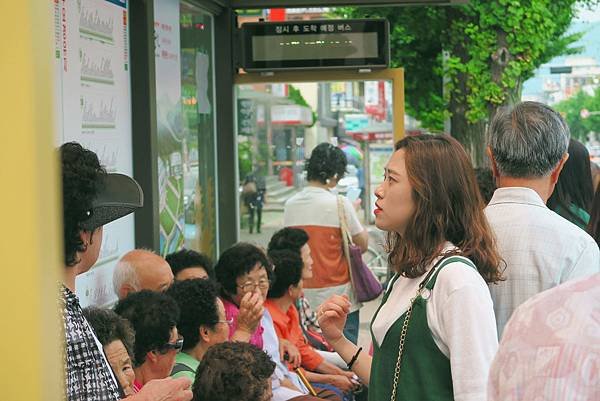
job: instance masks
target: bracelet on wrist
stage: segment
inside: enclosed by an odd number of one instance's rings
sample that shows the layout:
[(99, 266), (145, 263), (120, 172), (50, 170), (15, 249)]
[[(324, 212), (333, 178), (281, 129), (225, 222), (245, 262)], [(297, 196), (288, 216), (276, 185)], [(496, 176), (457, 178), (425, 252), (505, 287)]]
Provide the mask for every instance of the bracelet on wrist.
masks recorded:
[(350, 361), (347, 365), (348, 370), (351, 370), (353, 365), (354, 365), (357, 360), (359, 355), (361, 352), (363, 348), (361, 346), (356, 353), (354, 355)]

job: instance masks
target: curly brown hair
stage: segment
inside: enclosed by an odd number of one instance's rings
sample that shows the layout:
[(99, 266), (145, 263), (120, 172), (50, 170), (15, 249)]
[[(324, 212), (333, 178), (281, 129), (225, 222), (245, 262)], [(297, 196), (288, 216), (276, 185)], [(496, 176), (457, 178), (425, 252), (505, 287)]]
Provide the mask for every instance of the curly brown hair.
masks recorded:
[(502, 279), (501, 272), (502, 260), (496, 248), (495, 239), (483, 211), (484, 205), (477, 184), (473, 168), (465, 151), (458, 141), (448, 135), (418, 135), (404, 138), (396, 144), (395, 151), (404, 150), (407, 175), (412, 188), (412, 197), (415, 204), (415, 212), (403, 233), (389, 232), (387, 238), (387, 247), (389, 251), (389, 263), (399, 273), (412, 279), (421, 276), (441, 253), (446, 240), (452, 242), (458, 249), (444, 255), (459, 254), (472, 260), (486, 282), (496, 282)]
[(200, 362), (197, 370), (193, 387), (193, 401), (261, 401), (268, 397), (271, 384), (270, 378), (275, 369), (275, 365), (267, 354), (253, 345), (240, 342), (226, 342), (211, 346)]

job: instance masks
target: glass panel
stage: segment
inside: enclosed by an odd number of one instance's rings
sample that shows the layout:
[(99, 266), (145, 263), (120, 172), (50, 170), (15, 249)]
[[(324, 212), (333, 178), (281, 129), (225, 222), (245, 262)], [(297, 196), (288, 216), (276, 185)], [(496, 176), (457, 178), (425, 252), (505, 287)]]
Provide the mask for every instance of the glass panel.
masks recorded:
[(360, 199), (359, 215), (373, 236), (380, 237), (371, 243), (381, 243), (380, 233), (373, 225), (374, 189), (381, 181), (383, 167), (393, 150), (393, 126), (392, 81), (348, 81), (303, 83), (237, 85), (236, 90), (237, 99), (240, 200), (240, 240), (255, 242), (265, 246), (274, 232), (283, 227), (283, 213), (285, 201), (306, 187), (305, 159), (309, 158), (314, 147), (323, 142), (328, 142), (343, 149), (348, 161), (346, 175), (333, 190), (341, 194)]
[(213, 25), (212, 16), (194, 7), (176, 0), (155, 0), (155, 45), (158, 151), (160, 243), (160, 253), (164, 255), (185, 247), (201, 251), (214, 258), (216, 254), (216, 219), (215, 200), (216, 192), (214, 107), (213, 80)]
[(217, 255), (216, 184), (215, 151), (216, 147), (214, 91), (213, 50), (213, 16), (182, 3), (181, 8), (181, 49), (182, 61), (181, 68), (182, 78), (183, 127), (185, 131), (184, 154), (184, 198), (185, 220), (185, 246), (205, 253), (215, 259)]

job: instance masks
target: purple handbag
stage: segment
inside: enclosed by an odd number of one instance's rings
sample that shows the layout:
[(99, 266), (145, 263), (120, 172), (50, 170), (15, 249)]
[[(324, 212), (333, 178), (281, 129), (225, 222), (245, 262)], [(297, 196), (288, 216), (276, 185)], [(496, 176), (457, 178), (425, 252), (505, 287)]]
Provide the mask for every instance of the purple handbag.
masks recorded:
[(382, 293), (383, 289), (382, 285), (365, 263), (362, 258), (362, 253), (359, 247), (353, 243), (348, 229), (344, 210), (344, 206), (342, 197), (338, 195), (338, 213), (340, 221), (340, 228), (343, 240), (343, 251), (348, 261), (351, 283), (357, 299), (360, 302), (367, 302), (377, 298)]

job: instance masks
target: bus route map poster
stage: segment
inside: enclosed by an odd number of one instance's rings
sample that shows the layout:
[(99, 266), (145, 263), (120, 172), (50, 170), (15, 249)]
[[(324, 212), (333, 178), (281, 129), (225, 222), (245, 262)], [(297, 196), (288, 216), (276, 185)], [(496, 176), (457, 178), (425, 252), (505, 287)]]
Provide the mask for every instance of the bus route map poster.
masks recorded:
[[(55, 100), (55, 127), (57, 134), (57, 146), (66, 142), (75, 141), (96, 152), (107, 171), (132, 175), (131, 104), (129, 62), (129, 35), (127, 2), (123, 0), (53, 0), (54, 12)], [(98, 262), (88, 273), (78, 276), (76, 286), (82, 305), (110, 305), (116, 298), (112, 288), (112, 273), (118, 257), (134, 247), (134, 222), (133, 214), (105, 226), (102, 247)]]

